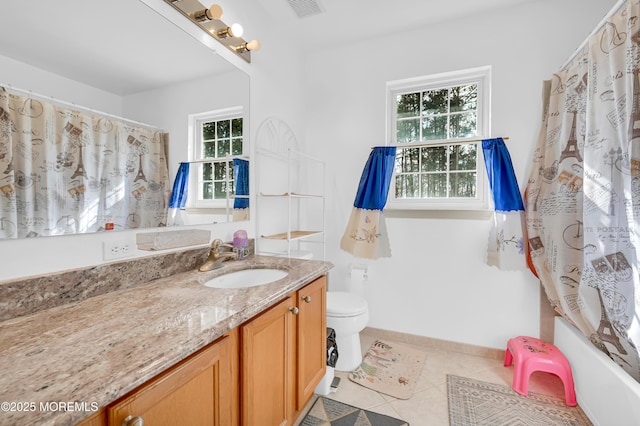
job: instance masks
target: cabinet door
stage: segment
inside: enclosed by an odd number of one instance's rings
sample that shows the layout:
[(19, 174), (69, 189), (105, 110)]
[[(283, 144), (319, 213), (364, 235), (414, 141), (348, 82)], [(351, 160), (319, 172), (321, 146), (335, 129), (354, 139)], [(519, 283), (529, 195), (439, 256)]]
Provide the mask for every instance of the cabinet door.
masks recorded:
[(237, 383), (238, 377), (237, 362), (232, 358), (237, 357), (237, 335), (233, 334), (225, 337), (175, 366), (108, 408), (108, 425), (120, 426), (127, 417), (141, 417), (146, 425), (162, 425), (171, 426), (180, 424), (196, 426), (225, 425), (237, 424), (237, 390), (229, 387), (229, 383)]
[(75, 424), (75, 426), (103, 426), (107, 424), (106, 422), (105, 409), (101, 408), (95, 413)]
[(241, 369), (242, 385), (242, 424), (248, 426), (267, 426), (285, 425), (293, 423), (294, 383), (295, 354), (294, 349), (295, 338), (294, 303), (293, 297), (289, 297), (258, 316), (241, 327), (242, 345), (242, 365)]
[(299, 308), (297, 336), (298, 341), (297, 350), (298, 367), (297, 376), (297, 411), (302, 410), (313, 394), (316, 387), (326, 372), (326, 277), (324, 275), (298, 291), (298, 297), (297, 304)]

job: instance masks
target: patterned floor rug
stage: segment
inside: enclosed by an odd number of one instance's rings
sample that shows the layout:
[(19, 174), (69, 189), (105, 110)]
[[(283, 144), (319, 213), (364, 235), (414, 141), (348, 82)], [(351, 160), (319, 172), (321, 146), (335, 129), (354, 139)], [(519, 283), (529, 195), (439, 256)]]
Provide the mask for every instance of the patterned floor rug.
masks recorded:
[(563, 399), (530, 392), (528, 396), (523, 396), (516, 393), (511, 387), (493, 384), (452, 375), (447, 375), (450, 426), (547, 426), (552, 425), (591, 426), (592, 424), (582, 410), (578, 407), (567, 407)]
[(408, 422), (362, 409), (327, 398), (323, 397), (319, 397), (310, 410), (299, 425), (302, 426), (363, 426), (367, 425), (374, 426), (409, 426)]
[(384, 394), (400, 399), (408, 399), (412, 396), (426, 359), (426, 353), (410, 347), (395, 343), (389, 343), (377, 340), (371, 346), (366, 353), (360, 366), (349, 375), (349, 380)]

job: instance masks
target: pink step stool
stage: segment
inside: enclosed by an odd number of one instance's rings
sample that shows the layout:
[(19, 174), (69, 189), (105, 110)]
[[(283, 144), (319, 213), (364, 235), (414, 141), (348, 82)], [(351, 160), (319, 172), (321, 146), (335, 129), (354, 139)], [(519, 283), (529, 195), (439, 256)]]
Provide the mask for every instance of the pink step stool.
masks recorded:
[(555, 345), (548, 343), (536, 338), (524, 336), (519, 336), (508, 340), (507, 349), (505, 353), (504, 366), (510, 366), (515, 358), (514, 372), (512, 388), (519, 394), (524, 395), (528, 395), (528, 383), (531, 374), (536, 371), (540, 371), (555, 374), (562, 380), (564, 386), (566, 403), (567, 406), (577, 406), (573, 378), (571, 368), (567, 359)]

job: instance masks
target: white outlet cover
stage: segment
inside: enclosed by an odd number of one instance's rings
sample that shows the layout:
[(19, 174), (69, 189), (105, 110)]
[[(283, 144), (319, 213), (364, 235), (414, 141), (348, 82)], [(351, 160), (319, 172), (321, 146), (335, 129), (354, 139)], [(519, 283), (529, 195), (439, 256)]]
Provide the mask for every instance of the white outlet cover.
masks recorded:
[(105, 261), (119, 259), (127, 257), (131, 255), (130, 250), (130, 246), (128, 241), (118, 241), (114, 242), (103, 242), (103, 258)]

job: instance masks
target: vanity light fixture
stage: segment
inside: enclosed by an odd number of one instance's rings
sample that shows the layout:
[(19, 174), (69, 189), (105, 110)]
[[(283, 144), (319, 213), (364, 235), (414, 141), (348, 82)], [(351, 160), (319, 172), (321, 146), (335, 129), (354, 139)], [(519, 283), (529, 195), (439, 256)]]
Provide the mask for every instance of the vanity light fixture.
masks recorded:
[(215, 39), (247, 62), (251, 63), (251, 51), (257, 51), (260, 47), (260, 43), (256, 40), (252, 40), (248, 42), (242, 39), (243, 29), (241, 25), (237, 23), (229, 26), (221, 20), (223, 13), (222, 7), (216, 3), (207, 8), (197, 0), (164, 0), (170, 5)]

